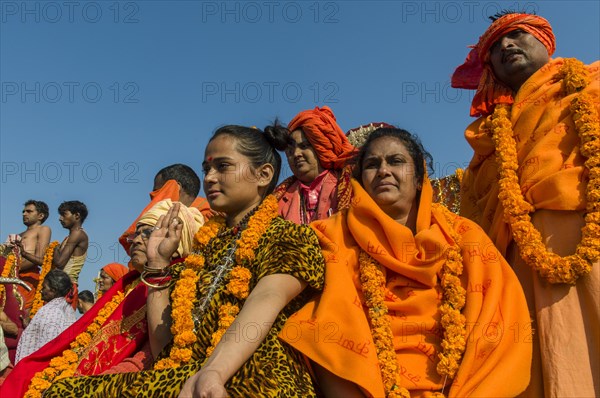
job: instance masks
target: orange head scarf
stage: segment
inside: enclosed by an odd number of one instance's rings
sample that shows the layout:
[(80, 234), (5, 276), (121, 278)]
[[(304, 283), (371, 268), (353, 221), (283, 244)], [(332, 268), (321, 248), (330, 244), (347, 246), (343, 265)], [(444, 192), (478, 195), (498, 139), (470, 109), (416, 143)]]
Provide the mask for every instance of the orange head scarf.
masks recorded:
[(129, 272), (128, 268), (121, 264), (117, 263), (110, 263), (102, 268), (103, 271), (107, 274), (116, 282), (126, 274)]
[(327, 105), (321, 108), (317, 107), (313, 110), (302, 111), (291, 120), (288, 126), (290, 132), (301, 129), (312, 146), (315, 150), (321, 166), (325, 169), (342, 169), (348, 160), (355, 156), (357, 149), (351, 145), (344, 133), (337, 123), (334, 115), (332, 111)]
[(549, 57), (555, 52), (555, 38), (551, 26), (547, 20), (539, 16), (520, 13), (510, 13), (495, 20), (480, 38), (478, 43), (473, 46), (464, 63), (455, 70), (451, 83), (454, 88), (477, 89), (476, 93), (472, 102), (470, 114), (474, 116), (489, 115), (496, 104), (512, 104), (514, 100), (512, 90), (497, 80), (493, 73), (489, 60), (491, 46), (503, 36), (512, 31), (520, 29), (534, 36), (546, 47)]

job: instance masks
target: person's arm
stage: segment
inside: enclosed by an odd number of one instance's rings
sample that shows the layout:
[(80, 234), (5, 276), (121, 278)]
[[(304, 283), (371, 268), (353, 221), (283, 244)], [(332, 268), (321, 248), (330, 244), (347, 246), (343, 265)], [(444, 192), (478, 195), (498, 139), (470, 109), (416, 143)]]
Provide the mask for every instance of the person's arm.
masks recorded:
[[(179, 243), (183, 226), (182, 221), (176, 216), (179, 212), (180, 204), (176, 202), (165, 215), (160, 217), (147, 243), (147, 254), (148, 262), (147, 267), (154, 270), (162, 270), (169, 266), (171, 257), (175, 252)], [(150, 347), (153, 357), (156, 358), (173, 337), (170, 330), (172, 321), (170, 303), (170, 290), (166, 288), (159, 289), (148, 287), (147, 308), (147, 315)]]
[(263, 277), (252, 291), (229, 330), (236, 331), (246, 330), (246, 327), (259, 325), (259, 335), (257, 339), (248, 340), (237, 336), (231, 336), (226, 332), (209, 359), (200, 371), (188, 379), (178, 397), (221, 397), (227, 395), (224, 386), (225, 382), (233, 376), (257, 349), (269, 333), (271, 326), (282, 309), (307, 286), (306, 282), (288, 274), (274, 274)]
[(10, 320), (4, 311), (0, 310), (0, 326), (3, 330), (6, 335), (13, 336), (17, 336), (19, 332), (18, 325), (11, 320)]
[(21, 253), (22, 259), (19, 267), (20, 271), (26, 271), (37, 266), (41, 266), (44, 258), (45, 252), (50, 242), (51, 236), (51, 231), (49, 227), (45, 226), (40, 226), (37, 236), (37, 242), (34, 249), (34, 253), (24, 250), (21, 242), (18, 243)]
[(54, 252), (53, 261), (53, 266), (59, 269), (63, 269), (64, 268), (78, 246), (87, 239), (87, 235), (81, 230), (72, 231), (68, 237), (64, 245), (57, 246)]

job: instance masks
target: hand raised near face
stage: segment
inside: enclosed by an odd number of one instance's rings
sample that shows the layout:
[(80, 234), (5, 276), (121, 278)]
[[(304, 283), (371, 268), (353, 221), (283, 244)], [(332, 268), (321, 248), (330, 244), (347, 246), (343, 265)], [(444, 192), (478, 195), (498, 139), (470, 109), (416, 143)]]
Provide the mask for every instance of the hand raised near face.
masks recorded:
[(178, 216), (181, 204), (176, 202), (168, 211), (165, 215), (159, 218), (153, 231), (148, 240), (147, 247), (148, 267), (153, 268), (164, 268), (169, 264), (173, 255), (177, 249), (182, 236), (183, 222)]

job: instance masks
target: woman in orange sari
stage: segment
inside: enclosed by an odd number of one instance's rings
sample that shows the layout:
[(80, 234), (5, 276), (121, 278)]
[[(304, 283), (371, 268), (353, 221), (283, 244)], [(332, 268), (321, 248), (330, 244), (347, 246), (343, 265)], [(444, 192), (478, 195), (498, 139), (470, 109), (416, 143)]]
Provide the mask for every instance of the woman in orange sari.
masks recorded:
[(441, 205), (432, 203), (432, 192), (426, 171), (427, 154), (416, 137), (402, 129), (380, 128), (369, 135), (359, 154), (352, 182), (353, 196), (350, 207), (328, 219), (312, 223), (320, 241), (326, 261), (326, 284), (322, 294), (289, 319), (280, 337), (312, 360), (319, 385), (326, 396), (416, 397), (517, 396), (528, 384), (531, 359), (530, 320), (523, 292), (513, 272), (489, 239), (476, 224), (451, 212)]

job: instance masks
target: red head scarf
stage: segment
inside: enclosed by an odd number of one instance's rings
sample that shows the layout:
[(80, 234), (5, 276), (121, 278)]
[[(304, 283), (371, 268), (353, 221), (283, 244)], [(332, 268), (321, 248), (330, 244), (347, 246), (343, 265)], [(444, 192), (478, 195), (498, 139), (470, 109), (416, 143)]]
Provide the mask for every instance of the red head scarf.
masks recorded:
[(117, 263), (110, 263), (102, 268), (102, 270), (112, 278), (115, 282), (122, 278), (123, 276), (129, 272), (129, 271), (124, 265)]
[(350, 143), (342, 130), (338, 125), (335, 117), (332, 111), (327, 105), (321, 108), (317, 107), (313, 110), (308, 110), (301, 112), (295, 116), (288, 126), (290, 132), (301, 129), (312, 146), (315, 150), (320, 163), (323, 168), (329, 170), (334, 169), (338, 170), (343, 168), (347, 161), (355, 155), (357, 150)]
[(496, 79), (493, 73), (489, 60), (491, 46), (503, 36), (512, 31), (520, 29), (536, 37), (546, 48), (550, 57), (555, 52), (555, 38), (550, 25), (546, 19), (535, 15), (518, 13), (510, 13), (495, 20), (480, 38), (477, 44), (473, 46), (464, 63), (456, 69), (452, 77), (452, 87), (470, 89), (477, 89), (471, 108), (470, 116), (478, 116), (491, 114), (496, 104), (510, 104), (514, 102), (512, 90)]

